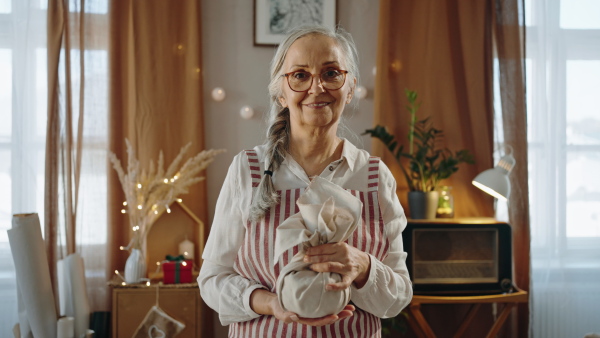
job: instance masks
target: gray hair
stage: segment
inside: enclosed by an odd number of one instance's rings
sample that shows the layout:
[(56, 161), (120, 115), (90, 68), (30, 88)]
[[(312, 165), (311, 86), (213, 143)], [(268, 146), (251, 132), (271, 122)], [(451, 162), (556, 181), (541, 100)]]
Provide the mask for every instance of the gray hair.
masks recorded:
[[(290, 47), (297, 40), (308, 35), (318, 34), (332, 38), (338, 44), (344, 56), (349, 78), (353, 86), (359, 83), (358, 62), (358, 56), (355, 44), (350, 34), (340, 27), (333, 29), (323, 26), (301, 26), (289, 31), (285, 39), (279, 46), (271, 62), (270, 71), (271, 78), (269, 86), (270, 107), (267, 119), (268, 127), (267, 131), (265, 169), (268, 173), (263, 175), (254, 195), (250, 211), (250, 220), (257, 221), (262, 219), (267, 211), (279, 202), (279, 196), (273, 185), (272, 175), (277, 171), (289, 148), (289, 136), (290, 130), (289, 109), (281, 106), (279, 99), (282, 95), (281, 72), (285, 58)], [(341, 121), (339, 126), (345, 130), (349, 130)]]

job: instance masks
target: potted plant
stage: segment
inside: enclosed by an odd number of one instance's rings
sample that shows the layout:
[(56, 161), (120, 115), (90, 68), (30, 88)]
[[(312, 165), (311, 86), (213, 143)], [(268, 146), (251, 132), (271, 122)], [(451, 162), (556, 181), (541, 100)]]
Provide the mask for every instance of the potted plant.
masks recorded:
[(439, 147), (443, 137), (443, 132), (435, 128), (428, 117), (417, 121), (417, 112), (420, 106), (417, 102), (417, 92), (406, 89), (405, 92), (408, 102), (407, 108), (410, 113), (408, 140), (408, 149), (398, 143), (394, 135), (388, 133), (385, 127), (377, 125), (372, 129), (367, 129), (363, 135), (368, 134), (382, 141), (397, 160), (410, 190), (408, 196), (410, 213), (413, 219), (434, 218), (438, 200), (437, 186), (439, 182), (449, 177), (458, 170), (458, 165), (462, 163), (474, 164), (473, 157), (468, 150), (461, 150), (454, 152), (444, 147)]

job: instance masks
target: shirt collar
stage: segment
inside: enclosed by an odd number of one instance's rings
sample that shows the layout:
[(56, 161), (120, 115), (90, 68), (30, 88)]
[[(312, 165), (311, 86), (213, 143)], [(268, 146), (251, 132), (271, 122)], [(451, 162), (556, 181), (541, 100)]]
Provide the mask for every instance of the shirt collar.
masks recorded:
[[(351, 171), (354, 171), (355, 163), (359, 152), (358, 148), (345, 138), (341, 138), (343, 143), (343, 148), (341, 158), (345, 160), (348, 164), (348, 166)], [(289, 166), (290, 161), (287, 157), (292, 157), (287, 153), (282, 163)]]
[(342, 158), (345, 159), (348, 164), (349, 169), (354, 172), (355, 162), (359, 152), (358, 148), (345, 138), (342, 138), (342, 139), (344, 143), (343, 145)]

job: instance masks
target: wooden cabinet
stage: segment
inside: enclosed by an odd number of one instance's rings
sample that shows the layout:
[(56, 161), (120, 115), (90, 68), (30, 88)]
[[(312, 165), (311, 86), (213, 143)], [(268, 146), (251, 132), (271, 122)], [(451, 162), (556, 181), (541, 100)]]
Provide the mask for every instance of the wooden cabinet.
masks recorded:
[(160, 308), (173, 318), (185, 324), (185, 329), (177, 336), (178, 338), (209, 337), (212, 330), (212, 320), (203, 320), (203, 312), (206, 312), (206, 307), (201, 300), (197, 283), (174, 285), (154, 284), (150, 286), (140, 285), (112, 285), (112, 338), (130, 338), (141, 323), (150, 309), (156, 304), (158, 290), (158, 303)]

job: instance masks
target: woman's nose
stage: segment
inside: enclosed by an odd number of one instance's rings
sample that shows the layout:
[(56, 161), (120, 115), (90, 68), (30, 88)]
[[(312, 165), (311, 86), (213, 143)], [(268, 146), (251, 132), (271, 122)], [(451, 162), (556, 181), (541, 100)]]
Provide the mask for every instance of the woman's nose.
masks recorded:
[(311, 80), (311, 85), (309, 89), (309, 93), (311, 94), (316, 93), (321, 93), (325, 91), (321, 81), (320, 75), (311, 75), (312, 79)]

